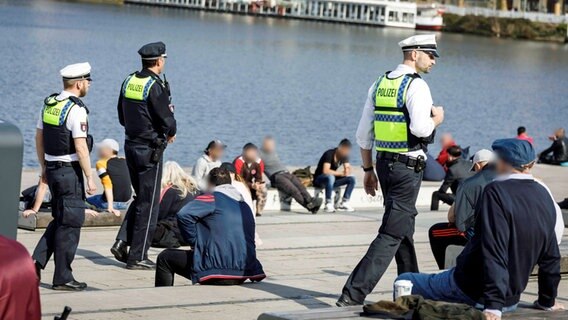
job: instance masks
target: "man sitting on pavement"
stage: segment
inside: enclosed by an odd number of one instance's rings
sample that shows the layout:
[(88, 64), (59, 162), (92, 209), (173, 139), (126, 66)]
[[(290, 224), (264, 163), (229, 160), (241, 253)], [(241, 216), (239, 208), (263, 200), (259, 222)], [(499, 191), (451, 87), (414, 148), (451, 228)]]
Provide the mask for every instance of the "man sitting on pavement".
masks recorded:
[(535, 265), (538, 265), (538, 299), (535, 303), (535, 307), (547, 310), (558, 310), (564, 308), (555, 300), (560, 280), (560, 254), (558, 244), (562, 236), (563, 226), (559, 229), (558, 224), (563, 224), (561, 213), (550, 192), (544, 184), (535, 180), (530, 173), (535, 161), (536, 155), (530, 142), (514, 139), (497, 140), (491, 146), (498, 157), (496, 170), (500, 176), (496, 180), (485, 187), (481, 199), (475, 209), (476, 222), (474, 236), (457, 259), (456, 267), (438, 274), (404, 273), (396, 279), (412, 281), (412, 294), (421, 295), (426, 299), (467, 304), (482, 309), (488, 320), (501, 319), (502, 312), (515, 310)]
[[(352, 147), (352, 143), (347, 139), (342, 139), (337, 148), (327, 150), (321, 157), (314, 175), (313, 186), (320, 188), (325, 189), (325, 212), (335, 212), (336, 209), (341, 211), (354, 211), (349, 202), (350, 197), (356, 182), (355, 177), (351, 175), (351, 169), (349, 161), (349, 157)], [(343, 198), (338, 207), (335, 209), (334, 196), (334, 189), (344, 185), (346, 186)], [(344, 170), (338, 170), (342, 165)]]
[[(447, 169), (446, 175), (440, 189), (432, 194), (431, 209), (433, 211), (437, 211), (439, 207), (439, 200), (449, 205), (453, 204), (458, 187), (463, 181), (473, 175), (471, 171), (471, 162), (468, 161), (462, 158), (462, 149), (458, 146), (452, 146), (447, 149), (448, 157), (446, 164)], [(452, 193), (450, 194), (446, 192), (450, 189)]]
[(559, 165), (563, 163), (568, 162), (568, 139), (565, 134), (565, 130), (562, 128), (558, 128), (555, 132), (553, 136), (549, 137), (552, 142), (551, 146), (543, 151), (539, 155), (539, 162), (547, 164)]
[(216, 168), (210, 171), (208, 179), (210, 192), (199, 196), (195, 200), (190, 202), (178, 212), (178, 224), (183, 238), (193, 248), (189, 250), (167, 249), (158, 255), (155, 282), (155, 286), (173, 286), (175, 273), (193, 281), (193, 283), (208, 284), (241, 284), (247, 280), (260, 281), (265, 278), (261, 263), (257, 260), (254, 240), (255, 228), (254, 218), (250, 208), (245, 202), (239, 191), (233, 187), (230, 174), (226, 169)]
[(261, 216), (266, 202), (267, 191), (266, 184), (263, 177), (264, 169), (264, 163), (258, 155), (258, 147), (250, 142), (244, 145), (241, 155), (236, 158), (233, 163), (236, 169), (236, 173), (244, 179), (251, 192), (252, 199), (256, 202), (256, 216)]
[(207, 187), (207, 177), (209, 173), (213, 168), (217, 168), (221, 165), (221, 161), (226, 145), (219, 140), (214, 140), (209, 143), (204, 151), (203, 150), (204, 154), (197, 160), (195, 165), (192, 171), (192, 175), (195, 179), (200, 190), (205, 190)]
[(95, 195), (86, 199), (86, 201), (97, 209), (103, 209), (120, 217), (120, 210), (124, 210), (128, 208), (128, 203), (131, 199), (132, 195), (132, 189), (130, 177), (126, 160), (122, 157), (118, 157), (119, 145), (117, 141), (113, 139), (105, 139), (96, 144), (99, 158), (96, 163), (96, 169), (104, 190), (103, 194)]
[(292, 197), (301, 205), (309, 211), (313, 213), (317, 213), (321, 206), (323, 200), (320, 198), (315, 198), (307, 191), (305, 186), (302, 183), (295, 175), (291, 174), (280, 160), (275, 149), (275, 140), (271, 137), (267, 136), (264, 139), (260, 154), (262, 160), (265, 166), (265, 172), (271, 182), (272, 187), (276, 188), (283, 193), (290, 197)]
[(485, 186), (492, 181), (496, 175), (494, 167), (494, 154), (490, 150), (482, 149), (474, 155), (472, 168), (477, 174), (465, 180), (457, 190), (455, 201), (448, 211), (448, 222), (434, 224), (429, 231), (429, 238), (432, 251), (438, 266), (441, 271), (445, 268), (445, 256), (446, 250), (449, 245), (453, 245), (464, 246), (473, 234), (473, 228), (475, 221), (474, 211)]

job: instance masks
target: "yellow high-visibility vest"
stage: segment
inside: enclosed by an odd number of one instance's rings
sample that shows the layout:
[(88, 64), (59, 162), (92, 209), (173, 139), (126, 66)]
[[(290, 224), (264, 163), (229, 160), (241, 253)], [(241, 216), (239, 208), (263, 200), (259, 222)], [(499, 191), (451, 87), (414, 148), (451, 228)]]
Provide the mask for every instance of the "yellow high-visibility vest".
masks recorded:
[(128, 77), (124, 83), (122, 90), (123, 90), (123, 96), (128, 99), (139, 101), (146, 101), (152, 86), (156, 81), (153, 77), (138, 78), (133, 74)]
[(409, 135), (410, 137), (409, 125), (410, 121), (406, 107), (406, 96), (407, 90), (412, 80), (419, 76), (416, 74), (406, 74), (394, 79), (387, 78), (389, 73), (387, 73), (377, 80), (374, 98), (375, 100), (375, 116), (374, 123), (375, 145), (376, 150), (397, 153), (401, 153), (419, 149), (421, 145), (413, 146), (409, 144)]

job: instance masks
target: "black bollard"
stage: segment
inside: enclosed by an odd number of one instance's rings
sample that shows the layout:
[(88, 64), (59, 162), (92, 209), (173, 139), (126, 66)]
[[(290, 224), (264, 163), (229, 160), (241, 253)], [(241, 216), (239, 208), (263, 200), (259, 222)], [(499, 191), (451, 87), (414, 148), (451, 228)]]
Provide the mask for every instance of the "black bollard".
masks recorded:
[(20, 189), (23, 155), (23, 139), (20, 130), (14, 125), (3, 120), (0, 120), (0, 215), (0, 234), (9, 238), (16, 239)]

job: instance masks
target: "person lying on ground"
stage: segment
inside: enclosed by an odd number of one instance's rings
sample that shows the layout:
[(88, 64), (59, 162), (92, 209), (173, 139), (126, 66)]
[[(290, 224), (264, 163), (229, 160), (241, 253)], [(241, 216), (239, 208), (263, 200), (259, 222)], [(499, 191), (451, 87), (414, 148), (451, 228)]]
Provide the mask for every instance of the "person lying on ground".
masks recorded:
[(437, 274), (404, 273), (396, 279), (412, 281), (412, 294), (421, 295), (426, 299), (467, 304), (483, 310), (488, 319), (501, 319), (502, 312), (515, 310), (535, 265), (538, 265), (538, 298), (534, 303), (536, 307), (546, 310), (556, 310), (563, 309), (562, 305), (556, 301), (560, 279), (560, 260), (559, 243), (564, 228), (558, 228), (558, 224), (563, 224), (561, 213), (548, 188), (541, 182), (536, 181), (530, 173), (536, 159), (536, 155), (530, 142), (513, 138), (497, 140), (493, 143), (492, 147), (498, 158), (496, 166), (499, 176), (485, 187), (478, 205), (475, 209), (476, 222), (474, 235), (457, 259), (456, 267)]
[(267, 135), (263, 141), (262, 147), (260, 151), (260, 156), (264, 163), (265, 167), (265, 172), (271, 183), (272, 187), (276, 188), (287, 196), (295, 199), (302, 206), (312, 213), (318, 213), (323, 201), (321, 198), (314, 198), (307, 190), (300, 180), (294, 175), (289, 172), (284, 164), (280, 160), (275, 149), (275, 139)]
[(236, 173), (242, 177), (251, 192), (252, 198), (256, 203), (256, 210), (255, 212), (256, 216), (261, 216), (263, 210), (266, 202), (267, 191), (266, 184), (263, 177), (264, 169), (264, 163), (258, 153), (258, 147), (252, 143), (248, 143), (243, 146), (242, 154), (236, 158), (233, 162), (236, 169)]
[(490, 150), (482, 149), (475, 154), (473, 158), (473, 165), (471, 169), (475, 171), (475, 175), (465, 180), (459, 187), (457, 191), (455, 201), (448, 211), (448, 222), (434, 224), (429, 231), (429, 237), (431, 249), (440, 270), (445, 269), (445, 256), (446, 250), (449, 245), (453, 245), (464, 246), (473, 234), (473, 228), (475, 221), (474, 211), (485, 186), (492, 181), (496, 175), (494, 167), (494, 154)]
[[(36, 191), (34, 202), (32, 208), (24, 210), (21, 214), (26, 218), (32, 215), (37, 215), (40, 209), (46, 194), (49, 192), (48, 186), (40, 177)], [(92, 217), (97, 217), (100, 213), (87, 207), (84, 212)]]
[(565, 134), (565, 130), (562, 128), (560, 128), (555, 131), (555, 133), (549, 138), (552, 142), (551, 146), (540, 153), (538, 157), (540, 163), (559, 165), (565, 162), (568, 162), (568, 139)]
[(125, 158), (118, 157), (119, 145), (117, 141), (113, 139), (106, 139), (96, 144), (98, 151), (98, 155), (99, 159), (96, 163), (96, 170), (105, 191), (101, 194), (92, 196), (86, 199), (87, 203), (98, 209), (103, 209), (120, 217), (120, 210), (124, 210), (128, 208), (128, 203), (131, 199), (132, 195), (132, 187), (129, 173)]
[[(349, 162), (349, 158), (352, 148), (352, 143), (347, 139), (343, 139), (336, 148), (330, 149), (324, 152), (319, 161), (314, 176), (313, 185), (318, 188), (325, 189), (325, 212), (344, 211), (350, 212), (355, 211), (349, 202), (351, 195), (356, 183), (356, 178), (352, 176), (351, 167)], [(334, 190), (345, 185), (346, 187), (342, 198), (337, 208), (335, 207)], [(340, 166), (344, 169), (339, 170)]]
[(178, 214), (178, 223), (183, 238), (193, 248), (189, 250), (167, 249), (158, 255), (155, 282), (155, 286), (172, 286), (174, 282), (174, 275), (177, 274), (189, 279), (194, 283), (231, 285), (240, 284), (247, 280), (260, 281), (266, 277), (261, 264), (257, 259), (254, 241), (255, 224), (253, 214), (240, 193), (232, 184), (230, 173), (226, 169), (216, 168), (209, 173), (209, 187), (211, 191), (197, 197), (182, 208)]
[[(434, 211), (438, 210), (439, 206), (439, 200), (449, 205), (453, 204), (455, 199), (455, 195), (461, 183), (466, 179), (472, 176), (471, 167), (471, 162), (462, 158), (462, 149), (458, 146), (452, 146), (447, 149), (448, 159), (446, 163), (447, 171), (443, 182), (438, 191), (432, 193), (431, 210)], [(448, 189), (452, 192), (448, 193)]]

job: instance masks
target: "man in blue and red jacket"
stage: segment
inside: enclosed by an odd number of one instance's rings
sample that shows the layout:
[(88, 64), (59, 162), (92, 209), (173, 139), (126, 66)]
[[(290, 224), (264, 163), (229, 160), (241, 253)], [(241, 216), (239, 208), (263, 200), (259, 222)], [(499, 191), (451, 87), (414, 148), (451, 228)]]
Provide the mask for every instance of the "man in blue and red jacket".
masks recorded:
[(208, 180), (211, 192), (201, 195), (183, 207), (178, 213), (178, 223), (182, 237), (191, 246), (193, 250), (166, 249), (158, 256), (155, 282), (155, 286), (172, 286), (174, 281), (174, 274), (179, 274), (195, 283), (206, 284), (239, 284), (249, 280), (254, 282), (263, 280), (265, 276), (261, 263), (257, 260), (255, 242), (255, 222), (251, 209), (244, 201), (240, 192), (231, 185), (231, 178), (229, 173), (226, 169), (216, 168), (209, 173)]

